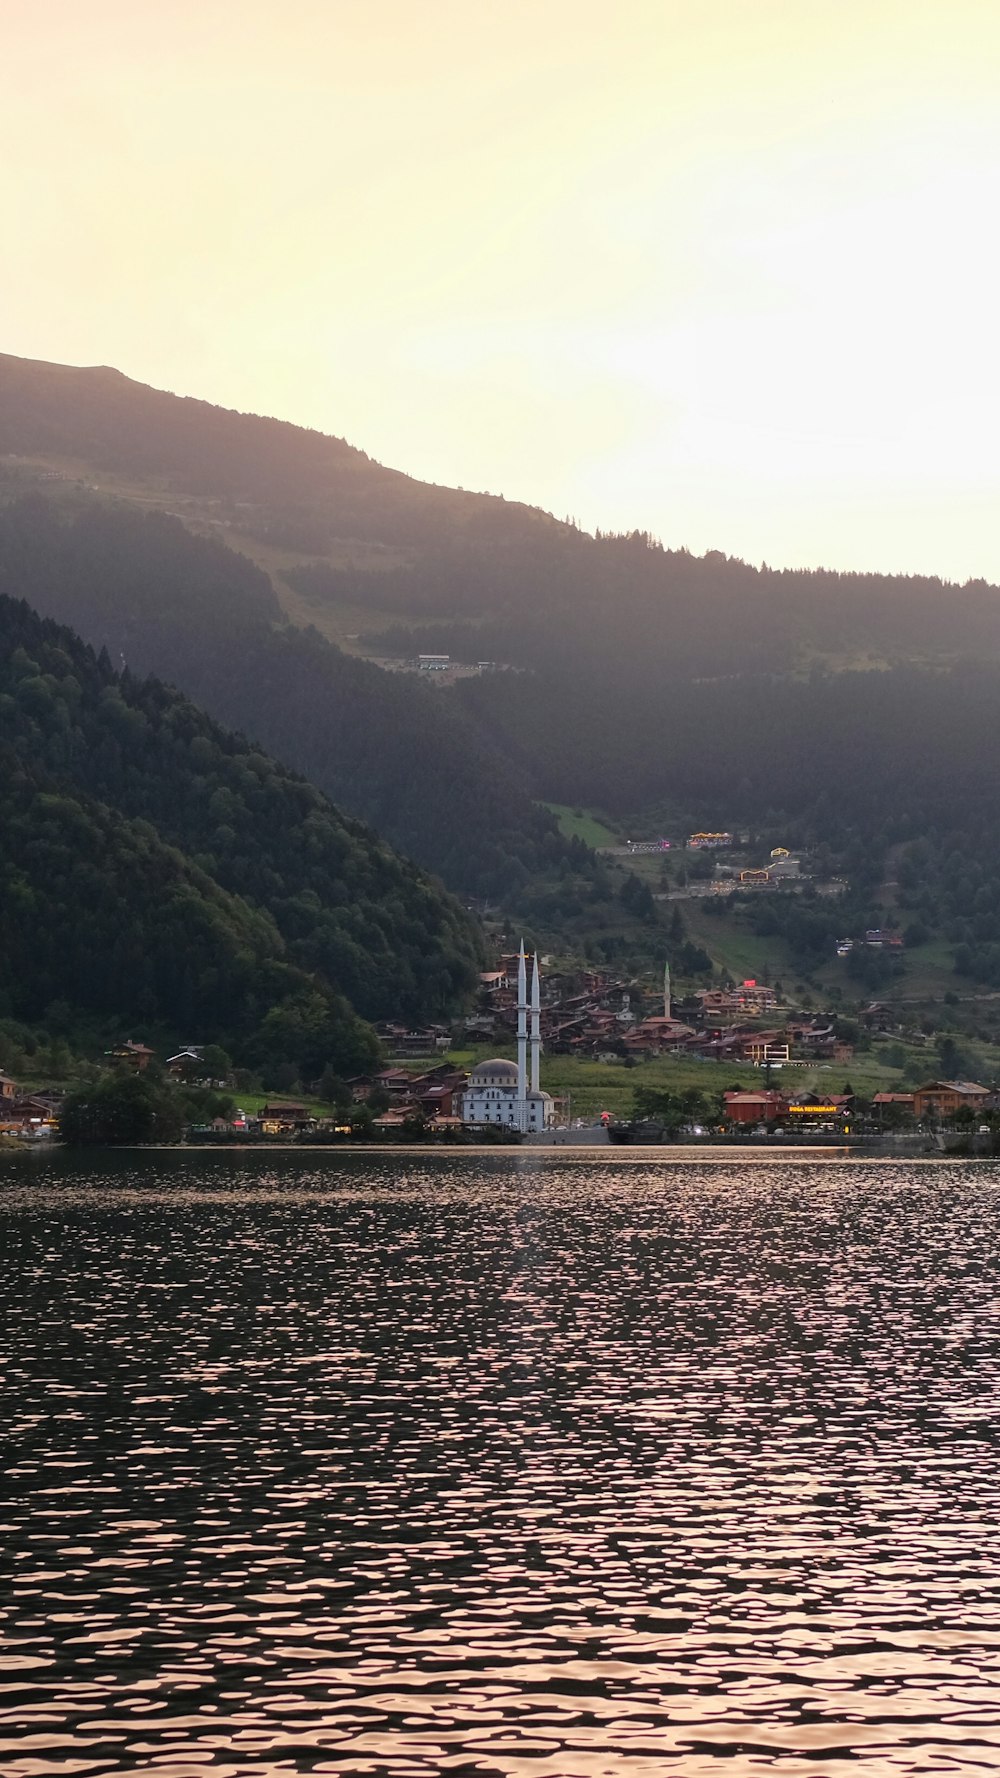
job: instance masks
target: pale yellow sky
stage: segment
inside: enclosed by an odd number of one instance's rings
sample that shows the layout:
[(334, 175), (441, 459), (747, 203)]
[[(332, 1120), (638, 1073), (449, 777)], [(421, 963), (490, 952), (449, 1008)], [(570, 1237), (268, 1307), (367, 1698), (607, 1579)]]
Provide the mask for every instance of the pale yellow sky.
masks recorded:
[(0, 116), (0, 350), (65, 362), (113, 364), (145, 382), (342, 434), (383, 461), (430, 480), (506, 493), (602, 528), (649, 527), (668, 543), (770, 561), (1000, 578), (996, 491), (1000, 474), (1000, 6), (990, 0), (620, 0), (616, 7), (569, 1), (347, 0), (1, 0), (4, 98)]

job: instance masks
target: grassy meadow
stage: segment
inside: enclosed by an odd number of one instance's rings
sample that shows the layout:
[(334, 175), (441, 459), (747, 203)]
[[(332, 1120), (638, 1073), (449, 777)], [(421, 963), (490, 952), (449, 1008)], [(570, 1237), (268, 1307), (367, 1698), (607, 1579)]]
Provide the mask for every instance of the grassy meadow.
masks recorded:
[[(765, 1084), (765, 1071), (752, 1066), (683, 1057), (662, 1057), (627, 1066), (624, 1061), (598, 1061), (576, 1056), (542, 1055), (541, 1082), (544, 1089), (556, 1096), (570, 1098), (570, 1117), (595, 1118), (604, 1110), (619, 1118), (631, 1115), (634, 1093), (640, 1087), (677, 1092), (695, 1088), (711, 1098), (732, 1087), (759, 1088)], [(940, 1072), (934, 1047), (888, 1043), (875, 1043), (870, 1051), (858, 1051), (849, 1063), (798, 1063), (772, 1072), (772, 1084), (789, 1093), (807, 1092), (838, 1093), (848, 1084), (862, 1098), (884, 1090), (904, 1090), (904, 1083), (932, 1079)], [(984, 1085), (1000, 1077), (1000, 1046), (977, 1045), (973, 1059)], [(514, 1057), (514, 1046), (503, 1044), (451, 1051), (447, 1059), (466, 1069), (492, 1053)], [(906, 1065), (902, 1069), (894, 1063), (901, 1054)]]

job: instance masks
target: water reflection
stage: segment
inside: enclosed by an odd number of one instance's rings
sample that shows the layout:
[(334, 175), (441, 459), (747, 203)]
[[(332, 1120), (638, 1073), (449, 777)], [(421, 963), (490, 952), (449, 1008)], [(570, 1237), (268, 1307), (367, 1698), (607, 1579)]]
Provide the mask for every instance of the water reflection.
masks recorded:
[(169, 1156), (83, 1168), (61, 1157), (8, 1165), (0, 1178), (2, 1370), (8, 1458), (3, 1509), (4, 1639), (0, 1653), (0, 1767), (6, 1773), (247, 1773), (607, 1775), (738, 1772), (823, 1773), (973, 1772), (1000, 1769), (1000, 1559), (997, 1555), (1000, 1173), (989, 1165), (717, 1164), (523, 1157), (415, 1161)]

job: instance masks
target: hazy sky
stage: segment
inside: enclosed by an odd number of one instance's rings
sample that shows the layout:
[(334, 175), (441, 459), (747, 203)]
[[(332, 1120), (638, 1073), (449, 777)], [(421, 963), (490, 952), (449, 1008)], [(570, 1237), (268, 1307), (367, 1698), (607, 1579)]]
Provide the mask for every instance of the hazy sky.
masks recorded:
[(1000, 6), (990, 0), (575, 0), (146, 0), (3, 0), (0, 350), (72, 363), (111, 363), (145, 382), (342, 434), (377, 458), (427, 479), (522, 497), (592, 527), (653, 529), (667, 543), (761, 560), (1000, 577), (1000, 245)]

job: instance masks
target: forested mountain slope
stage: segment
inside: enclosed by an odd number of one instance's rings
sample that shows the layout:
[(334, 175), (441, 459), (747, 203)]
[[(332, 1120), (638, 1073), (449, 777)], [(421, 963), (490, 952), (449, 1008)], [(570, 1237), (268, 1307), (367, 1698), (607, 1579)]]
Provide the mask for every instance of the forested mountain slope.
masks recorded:
[(0, 512), (0, 589), (71, 625), (138, 678), (150, 672), (175, 684), (226, 725), (239, 728), (305, 774), (339, 805), (370, 823), (399, 848), (468, 894), (511, 893), (537, 873), (589, 871), (589, 854), (561, 838), (550, 816), (533, 802), (530, 778), (512, 750), (495, 744), (487, 724), (425, 685), (345, 655), (315, 632), (275, 625), (279, 614), (271, 582), (251, 561), (214, 540), (191, 535), (175, 517), (89, 504), (67, 521), (44, 499), (30, 498)]
[[(57, 459), (147, 480), (151, 487), (234, 500), (259, 509), (253, 518), (291, 536), (297, 523), (317, 542), (343, 536), (406, 545), (429, 541), (504, 504), (483, 496), (424, 483), (380, 465), (343, 440), (274, 419), (222, 409), (204, 401), (180, 397), (143, 385), (108, 367), (72, 367), (0, 354), (0, 454)], [(520, 506), (518, 524), (534, 532), (553, 523), (534, 509)]]
[(979, 581), (960, 588), (929, 577), (767, 570), (711, 552), (702, 558), (661, 547), (645, 534), (591, 537), (532, 508), (496, 497), (431, 486), (379, 465), (338, 438), (150, 389), (106, 368), (79, 369), (0, 356), (0, 455), (12, 470), (119, 480), (131, 498), (161, 506), (172, 499), (189, 522), (223, 528), (228, 539), (267, 547), (268, 566), (307, 603), (321, 629), (339, 608), (352, 612), (352, 632), (370, 621), (372, 647), (411, 650), (419, 640), (471, 659), (489, 658), (537, 668), (665, 678), (799, 667), (820, 654), (840, 664), (870, 657), (889, 662), (981, 652), (1000, 659), (1000, 591)]
[[(0, 500), (0, 585), (71, 621), (137, 671), (166, 675), (227, 723), (242, 727), (463, 892), (509, 898), (546, 875), (570, 905), (578, 882), (596, 883), (587, 854), (562, 842), (535, 798), (576, 805), (642, 824), (741, 825), (809, 846), (873, 892), (884, 873), (923, 923), (1000, 977), (999, 800), (995, 787), (1000, 699), (1000, 591), (982, 582), (957, 587), (929, 578), (781, 571), (663, 548), (646, 535), (592, 538), (527, 507), (424, 485), (377, 466), (339, 440), (157, 393), (108, 371), (78, 371), (0, 359)], [(430, 647), (519, 669), (465, 680), (442, 694), (331, 647), (317, 629), (383, 656)], [(45, 478), (62, 516), (9, 502)], [(94, 508), (89, 473), (115, 505)], [(268, 572), (221, 546), (220, 538), (257, 556)], [(174, 505), (185, 523), (150, 509)]]
[(6, 808), (0, 843), (8, 1011), (28, 1022), (42, 1019), (50, 1001), (67, 1002), (79, 1015), (143, 1020), (229, 1041), (251, 1055), (315, 1065), (363, 1065), (377, 1048), (362, 1018), (445, 1014), (459, 1006), (479, 963), (477, 931), (455, 902), (357, 823), (341, 817), (321, 793), (242, 739), (221, 730), (183, 697), (158, 682), (117, 673), (71, 632), (9, 598), (0, 598), (0, 729)]

